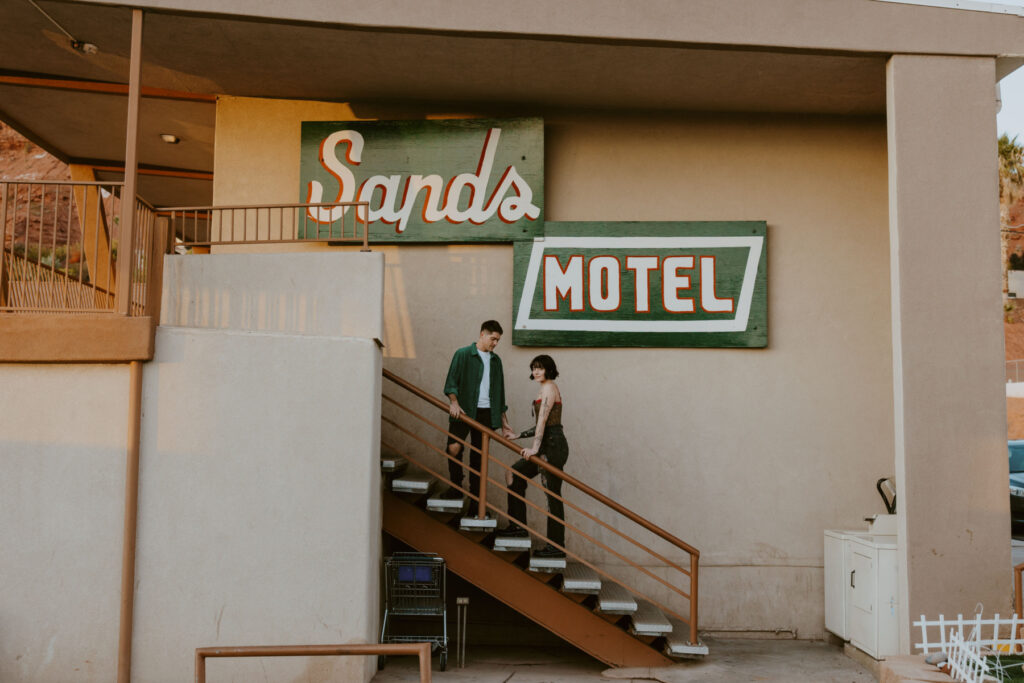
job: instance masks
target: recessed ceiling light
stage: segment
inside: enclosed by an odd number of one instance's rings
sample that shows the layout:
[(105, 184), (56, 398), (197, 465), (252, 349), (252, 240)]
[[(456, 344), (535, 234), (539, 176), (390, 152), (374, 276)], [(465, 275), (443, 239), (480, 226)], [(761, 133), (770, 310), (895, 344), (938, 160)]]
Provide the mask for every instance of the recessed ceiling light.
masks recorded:
[(177, 144), (180, 142), (180, 138), (173, 134), (165, 133), (160, 135), (160, 137), (163, 142), (170, 144)]
[(71, 44), (72, 48), (86, 55), (92, 55), (97, 53), (98, 49), (96, 45), (88, 42), (72, 39)]

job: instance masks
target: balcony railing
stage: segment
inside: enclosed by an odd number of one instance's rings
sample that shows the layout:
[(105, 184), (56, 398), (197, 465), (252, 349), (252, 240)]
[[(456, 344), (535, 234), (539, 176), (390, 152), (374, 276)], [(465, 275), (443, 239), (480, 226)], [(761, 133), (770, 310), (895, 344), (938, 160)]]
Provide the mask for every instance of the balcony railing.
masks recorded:
[(176, 245), (188, 250), (204, 249), (214, 246), (309, 242), (336, 244), (360, 244), (364, 251), (368, 251), (368, 202), (337, 202), (258, 205), (176, 207), (159, 209), (159, 216), (169, 218)]
[[(134, 231), (130, 256), (119, 252), (119, 243), (126, 243), (119, 230), (123, 182), (28, 181), (0, 181), (0, 312), (29, 313), (113, 313), (126, 308), (128, 316), (149, 315), (151, 275), (164, 244), (155, 233), (155, 214), (152, 207), (140, 199), (135, 200)], [(118, 269), (119, 258), (130, 258), (129, 270)], [(128, 272), (126, 282), (119, 282), (119, 272)], [(123, 297), (128, 297), (127, 307), (118, 307)]]
[(358, 245), (368, 252), (368, 203), (312, 203), (242, 206), (175, 207), (157, 210), (141, 199), (135, 199), (134, 232), (129, 266), (119, 265), (122, 255), (120, 245), (128, 243), (120, 227), (123, 182), (33, 181), (0, 181), (0, 313), (126, 313), (130, 316), (157, 315), (163, 253), (205, 252), (210, 246), (308, 242)]

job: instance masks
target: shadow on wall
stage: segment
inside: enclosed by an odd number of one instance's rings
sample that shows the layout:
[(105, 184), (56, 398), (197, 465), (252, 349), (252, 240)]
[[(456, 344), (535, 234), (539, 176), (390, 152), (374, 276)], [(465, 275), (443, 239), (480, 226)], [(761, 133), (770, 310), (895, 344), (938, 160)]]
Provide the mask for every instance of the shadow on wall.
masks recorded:
[(381, 309), (383, 281), (383, 257), (379, 254), (325, 253), (188, 255), (167, 259), (161, 324), (182, 327), (263, 332), (309, 336), (352, 337), (378, 339), (382, 336)]

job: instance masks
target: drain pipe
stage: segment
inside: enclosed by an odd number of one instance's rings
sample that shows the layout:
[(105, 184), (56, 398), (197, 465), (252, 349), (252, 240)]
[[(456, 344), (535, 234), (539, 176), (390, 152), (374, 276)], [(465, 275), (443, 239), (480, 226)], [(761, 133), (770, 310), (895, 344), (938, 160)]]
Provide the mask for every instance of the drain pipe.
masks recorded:
[[(130, 683), (134, 596), (141, 408), (142, 380), (142, 361), (135, 360), (130, 363), (130, 385), (125, 484), (125, 506), (121, 583), (117, 683)], [(133, 246), (138, 228), (135, 221), (138, 167), (138, 127), (141, 96), (141, 77), (143, 14), (140, 8), (132, 8), (125, 162), (125, 181), (121, 203), (122, 257), (119, 264), (117, 311), (123, 315), (128, 315), (131, 307), (131, 283)]]
[(117, 683), (131, 683), (131, 654), (133, 622), (136, 540), (141, 422), (142, 378), (142, 362), (137, 360), (130, 363), (130, 382), (125, 487), (125, 502), (120, 599), (120, 616), (117, 679)]

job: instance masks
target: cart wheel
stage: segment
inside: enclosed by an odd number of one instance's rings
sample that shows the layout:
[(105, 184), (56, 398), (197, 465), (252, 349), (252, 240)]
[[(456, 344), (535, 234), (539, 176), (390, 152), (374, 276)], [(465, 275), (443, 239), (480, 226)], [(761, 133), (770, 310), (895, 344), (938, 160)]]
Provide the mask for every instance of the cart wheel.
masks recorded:
[(386, 664), (387, 660), (387, 655), (378, 655), (377, 660), (377, 670), (383, 670)]
[(446, 671), (447, 661), (447, 650), (442, 650), (439, 656), (439, 670), (442, 672)]

